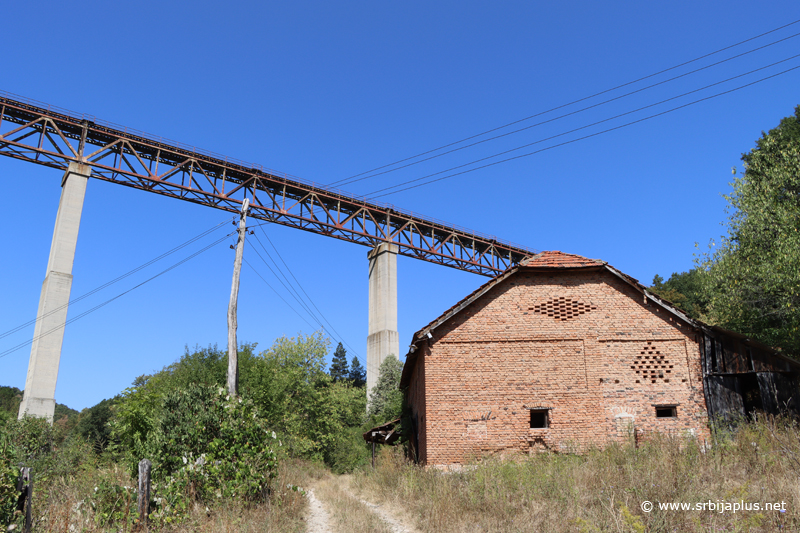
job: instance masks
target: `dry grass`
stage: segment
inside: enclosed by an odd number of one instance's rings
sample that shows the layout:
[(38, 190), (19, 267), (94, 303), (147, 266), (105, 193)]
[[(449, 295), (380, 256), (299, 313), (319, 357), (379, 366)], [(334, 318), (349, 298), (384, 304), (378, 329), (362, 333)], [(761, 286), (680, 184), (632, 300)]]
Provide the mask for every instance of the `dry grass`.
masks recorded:
[(318, 498), (325, 503), (332, 523), (330, 524), (333, 529), (341, 533), (391, 533), (391, 529), (388, 524), (345, 488), (347, 484), (343, 475), (339, 479), (328, 476), (315, 486), (314, 491)]
[[(506, 462), (488, 460), (476, 464), (473, 470), (448, 474), (407, 464), (397, 450), (383, 449), (375, 471), (366, 471), (354, 476), (354, 484), (361, 493), (369, 493), (392, 505), (405, 506), (417, 519), (416, 527), (425, 532), (523, 532), (612, 531), (616, 532), (795, 531), (800, 528), (800, 430), (794, 422), (762, 420), (721, 438), (712, 449), (705, 451), (696, 443), (661, 436), (637, 449), (632, 446), (614, 446), (580, 455), (543, 455)], [(656, 503), (667, 502), (786, 502), (787, 513), (746, 511), (732, 512), (655, 510), (645, 514), (639, 507), (644, 500)]]
[[(149, 531), (192, 532), (242, 532), (304, 532), (306, 528), (303, 516), (307, 502), (301, 493), (288, 490), (287, 484), (309, 486), (327, 474), (322, 467), (305, 461), (284, 460), (275, 483), (275, 492), (269, 504), (246, 506), (233, 502), (216, 506), (208, 510), (205, 505), (195, 505), (186, 520), (180, 524), (158, 528), (150, 527)], [(35, 485), (34, 506), (35, 530), (41, 532), (64, 533), (114, 531), (141, 531), (142, 529), (124, 520), (105, 526), (98, 524), (96, 512), (92, 509), (90, 495), (94, 492), (94, 488), (104, 482), (133, 487), (135, 483), (120, 467), (113, 465), (83, 469), (75, 475), (54, 480), (45, 487)]]

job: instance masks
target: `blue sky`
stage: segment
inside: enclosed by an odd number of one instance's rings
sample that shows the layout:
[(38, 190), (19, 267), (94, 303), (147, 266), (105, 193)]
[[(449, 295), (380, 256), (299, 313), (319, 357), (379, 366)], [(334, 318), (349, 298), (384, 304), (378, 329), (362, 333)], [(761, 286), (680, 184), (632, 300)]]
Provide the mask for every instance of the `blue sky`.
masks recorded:
[[(800, 19), (800, 4), (783, 0), (765, 4), (745, 1), (607, 2), (343, 2), (229, 2), (224, 5), (206, 2), (68, 3), (15, 2), (4, 7), (4, 63), (0, 89), (326, 184), (471, 136), (669, 68)], [(562, 250), (604, 260), (644, 282), (693, 267), (693, 255), (722, 233), (731, 172), (762, 131), (773, 127), (800, 103), (800, 70), (627, 127), (520, 159), (376, 199), (540, 250)], [(179, 358), (186, 345), (224, 344), (233, 254), (226, 242), (67, 327), (55, 399), (79, 410), (120, 392), (137, 376), (157, 370)], [(93, 180), (88, 185), (74, 269), (73, 297), (79, 296), (229, 218), (224, 212)], [(0, 212), (4, 246), (0, 266), (0, 334), (35, 317), (60, 191), (60, 172), (1, 157), (0, 182), (6, 191)], [(367, 326), (367, 248), (279, 226), (263, 226), (294, 274), (349, 347), (365, 361)], [(364, 194), (598, 122), (800, 54), (800, 36), (575, 115), (394, 172), (342, 187), (353, 194)], [(413, 333), (487, 279), (402, 257), (398, 261), (400, 339), (405, 348)], [(245, 265), (239, 307), (239, 339), (268, 348), (277, 337), (313, 331)], [(513, 153), (524, 153), (636, 120), (800, 65), (796, 58), (741, 78)], [(800, 23), (642, 82), (517, 125), (522, 128), (800, 33)], [(70, 318), (122, 292), (212, 241), (211, 237), (71, 307)], [(28, 346), (0, 358), (0, 384), (23, 388), (29, 355)], [(0, 339), (0, 353), (32, 338), (33, 326)], [(244, 257), (299, 310), (250, 248)]]

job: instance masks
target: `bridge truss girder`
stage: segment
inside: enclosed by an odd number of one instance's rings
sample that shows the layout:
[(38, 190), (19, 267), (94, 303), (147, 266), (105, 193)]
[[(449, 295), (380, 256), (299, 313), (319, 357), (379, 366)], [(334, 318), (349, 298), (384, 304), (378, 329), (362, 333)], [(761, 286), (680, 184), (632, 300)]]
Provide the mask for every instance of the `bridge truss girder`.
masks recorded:
[(65, 170), (71, 162), (85, 163), (91, 166), (91, 177), (236, 213), (246, 197), (250, 199), (249, 217), (283, 225), (371, 247), (387, 242), (398, 246), (398, 254), (492, 277), (536, 252), (526, 248), (398, 209), (391, 205), (372, 202), (254, 165), (132, 130), (36, 102), (15, 100), (0, 92), (0, 155)]

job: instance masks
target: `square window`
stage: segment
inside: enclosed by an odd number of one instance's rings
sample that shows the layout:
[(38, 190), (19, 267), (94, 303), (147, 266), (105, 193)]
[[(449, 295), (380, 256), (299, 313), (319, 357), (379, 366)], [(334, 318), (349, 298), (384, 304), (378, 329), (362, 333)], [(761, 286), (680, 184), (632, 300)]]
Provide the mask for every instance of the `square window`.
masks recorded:
[(677, 418), (677, 406), (655, 406), (656, 414), (656, 418)]
[(543, 429), (549, 427), (549, 417), (548, 410), (544, 409), (545, 410), (530, 410), (530, 428), (535, 429)]

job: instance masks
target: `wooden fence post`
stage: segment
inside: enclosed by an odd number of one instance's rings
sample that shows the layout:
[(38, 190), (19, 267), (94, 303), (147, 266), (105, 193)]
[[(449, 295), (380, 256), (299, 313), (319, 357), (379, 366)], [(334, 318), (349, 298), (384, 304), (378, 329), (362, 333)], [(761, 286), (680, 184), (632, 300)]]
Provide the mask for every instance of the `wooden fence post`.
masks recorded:
[(372, 459), (372, 467), (374, 470), (375, 466), (375, 441), (374, 439), (376, 435), (376, 432), (372, 432)]
[(142, 459), (138, 465), (138, 500), (137, 500), (140, 524), (145, 524), (149, 517), (149, 509), (151, 485), (151, 473), (152, 463), (147, 459)]
[(18, 506), (18, 510), (22, 511), (24, 506), (25, 516), (24, 533), (30, 533), (32, 525), (32, 494), (33, 490), (32, 471), (32, 467), (23, 467), (21, 470), (21, 475), (18, 481), (17, 489), (20, 494)]

